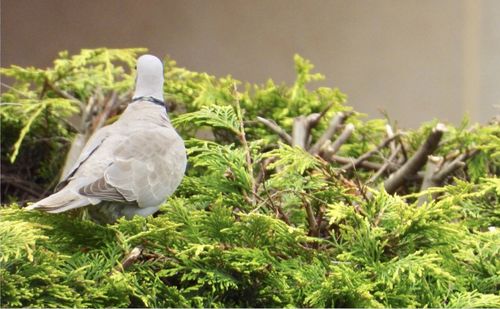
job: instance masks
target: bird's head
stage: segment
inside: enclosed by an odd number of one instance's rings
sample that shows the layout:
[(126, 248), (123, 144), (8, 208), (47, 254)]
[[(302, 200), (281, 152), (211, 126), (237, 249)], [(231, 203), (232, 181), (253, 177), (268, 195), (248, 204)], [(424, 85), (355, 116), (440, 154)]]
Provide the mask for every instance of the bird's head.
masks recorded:
[(137, 71), (135, 90), (133, 98), (146, 97), (153, 97), (159, 100), (163, 101), (163, 86), (164, 80), (163, 69), (163, 65), (160, 59), (152, 55), (144, 55), (138, 58), (136, 67)]

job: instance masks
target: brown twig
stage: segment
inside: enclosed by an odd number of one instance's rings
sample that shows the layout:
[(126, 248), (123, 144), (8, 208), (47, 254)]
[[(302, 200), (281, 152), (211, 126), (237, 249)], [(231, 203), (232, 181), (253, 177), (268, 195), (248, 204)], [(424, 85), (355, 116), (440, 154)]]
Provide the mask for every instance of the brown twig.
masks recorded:
[(357, 188), (357, 190), (361, 195), (366, 202), (370, 201), (366, 193), (366, 189), (363, 185), (358, 175), (355, 170), (354, 176), (355, 176), (354, 180), (355, 180), (354, 182)]
[(404, 182), (409, 176), (413, 176), (415, 174), (424, 166), (427, 161), (427, 157), (433, 153), (437, 148), (444, 132), (445, 132), (446, 128), (444, 124), (438, 123), (429, 135), (424, 143), (420, 147), (412, 157), (399, 169), (390, 176), (384, 183), (385, 190), (390, 194), (393, 194)]
[(261, 117), (258, 116), (257, 119), (258, 121), (266, 126), (274, 132), (285, 142), (290, 145), (292, 145), (292, 137), (283, 129), (273, 121), (269, 120), (265, 118)]
[(115, 105), (117, 100), (117, 93), (113, 92), (109, 100), (104, 104), (104, 108), (94, 120), (92, 128), (92, 132), (94, 132), (101, 128), (105, 123), (112, 109)]
[(271, 158), (266, 158), (266, 159), (260, 162), (260, 169), (255, 179), (256, 185), (256, 189), (258, 190), (261, 184), (265, 181), (266, 171), (267, 166), (272, 163), (278, 158), (275, 157), (269, 157)]
[[(354, 161), (354, 158), (350, 158), (336, 155), (328, 156), (323, 155), (323, 158), (329, 162), (334, 162), (342, 164), (345, 164), (350, 163)], [(359, 164), (359, 167), (370, 170), (372, 170), (376, 171), (382, 168), (383, 164), (368, 161), (364, 161)], [(397, 170), (400, 166), (396, 164), (392, 163), (388, 163), (387, 170), (392, 172)]]
[(382, 218), (385, 212), (386, 207), (383, 207), (377, 215), (377, 216), (373, 224), (374, 227), (377, 227), (379, 225)]
[[(479, 151), (476, 149), (472, 150), (472, 151), (460, 154), (450, 161), (447, 161), (440, 156), (437, 160), (430, 157), (427, 169), (424, 176), (420, 191), (423, 191), (429, 188), (433, 187), (437, 187), (441, 186), (447, 177), (466, 165), (465, 161), (469, 159), (475, 155)], [(418, 198), (417, 205), (421, 205), (425, 202), (434, 197), (433, 195), (422, 195)], [(452, 153), (445, 156), (451, 159), (457, 154)]]
[(264, 192), (265, 191), (272, 208), (273, 208), (273, 210), (279, 214), (281, 219), (288, 225), (291, 226), (291, 223), (287, 215), (284, 211), (280, 205), (276, 205), (274, 202), (273, 197), (271, 197), (269, 192), (265, 184), (265, 180), (263, 183)]
[(311, 236), (318, 236), (318, 232), (319, 232), (317, 223), (315, 215), (311, 205), (307, 200), (300, 195), (301, 198), (306, 211), (308, 223), (309, 225), (309, 232)]
[(356, 160), (351, 163), (346, 164), (341, 167), (345, 170), (348, 170), (352, 168), (356, 168), (362, 162), (366, 160), (370, 157), (384, 148), (396, 138), (400, 135), (396, 134), (389, 137), (388, 137), (377, 146), (373, 149), (365, 153), (356, 159)]
[(144, 247), (141, 245), (134, 247), (127, 256), (123, 259), (118, 267), (115, 268), (117, 271), (122, 272), (124, 271), (129, 267), (140, 257)]
[[(428, 159), (421, 186), (419, 191), (423, 191), (430, 187), (434, 187), (438, 185), (434, 179), (435, 174), (439, 169), (443, 162), (443, 157), (439, 156), (434, 156), (430, 155)], [(430, 199), (433, 196), (423, 195), (418, 198), (417, 206), (419, 206)]]
[(45, 81), (45, 85), (51, 90), (55, 92), (56, 94), (60, 96), (76, 103), (77, 103), (81, 110), (85, 109), (84, 108), (84, 104), (78, 99), (65, 91), (58, 88), (51, 82), (47, 79)]
[(320, 208), (319, 209), (318, 212), (316, 216), (316, 224), (318, 228), (318, 236), (320, 235), (322, 230), (324, 214), (326, 209), (326, 207), (322, 205), (318, 207)]
[[(310, 119), (310, 128), (314, 128), (319, 122), (334, 105), (334, 102), (331, 102), (319, 113), (309, 115)], [(314, 117), (311, 116), (315, 115), (314, 116)]]
[(376, 172), (377, 173), (373, 174), (367, 182), (367, 184), (369, 183), (373, 183), (376, 179), (382, 175), (393, 162), (392, 162), (396, 157), (399, 153), (401, 149), (401, 145), (398, 144), (396, 147), (394, 152), (392, 152), (390, 156)]
[(305, 140), (306, 140), (304, 149), (309, 149), (312, 138), (311, 131), (319, 122), (320, 116), (322, 114), (316, 113), (315, 113), (308, 115), (306, 118), (307, 123), (306, 126), (306, 136)]
[[(396, 135), (395, 134), (393, 130), (391, 125), (390, 124), (386, 124), (386, 129), (387, 137), (389, 138), (391, 138)], [(396, 150), (396, 142), (395, 144), (394, 140), (391, 140), (389, 144), (389, 146), (391, 150), (391, 154), (395, 152)]]
[(342, 125), (345, 120), (346, 120), (348, 115), (344, 113), (340, 112), (339, 112), (331, 119), (329, 125), (325, 131), (317, 141), (309, 150), (310, 153), (314, 155), (318, 153), (324, 144), (333, 136), (340, 125)]
[[(33, 99), (35, 98), (29, 96), (28, 94), (24, 93), (18, 89), (15, 88), (3, 82), (0, 82), (1, 87), (4, 87), (14, 92), (15, 92), (20, 95), (26, 97), (24, 98)], [(18, 104), (21, 105), (21, 103)], [(3, 104), (5, 104), (4, 102)]]
[(0, 177), (2, 184), (9, 184), (28, 193), (36, 198), (40, 198), (41, 197), (43, 193), (43, 189), (38, 186), (34, 183), (29, 181), (24, 180), (16, 176), (12, 175), (1, 174)]
[(292, 146), (297, 146), (303, 149), (306, 149), (306, 147), (309, 135), (309, 119), (305, 116), (299, 116), (295, 118), (294, 119), (292, 131)]
[(325, 156), (329, 157), (335, 154), (340, 148), (349, 138), (352, 134), (354, 132), (355, 128), (353, 124), (347, 124), (340, 136), (332, 143), (326, 147), (322, 147), (327, 149), (319, 151), (324, 154)]
[(453, 161), (449, 162), (446, 162), (443, 166), (433, 177), (434, 182), (438, 184), (440, 184), (444, 181), (446, 177), (450, 175), (460, 168), (465, 166), (465, 161), (466, 161), (471, 158), (476, 154), (478, 153), (478, 149), (475, 149), (468, 152), (462, 154), (456, 157)]
[(397, 162), (398, 164), (402, 164), (408, 160), (408, 155), (404, 144), (400, 136), (397, 140), (397, 141), (401, 148), (401, 152), (402, 156)]

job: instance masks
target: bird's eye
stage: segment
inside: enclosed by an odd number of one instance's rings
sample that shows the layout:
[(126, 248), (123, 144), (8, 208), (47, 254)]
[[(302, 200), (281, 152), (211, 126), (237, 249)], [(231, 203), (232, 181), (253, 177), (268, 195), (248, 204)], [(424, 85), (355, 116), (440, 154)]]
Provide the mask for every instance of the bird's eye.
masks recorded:
[(137, 70), (137, 66), (133, 67), (136, 69), (134, 70)]

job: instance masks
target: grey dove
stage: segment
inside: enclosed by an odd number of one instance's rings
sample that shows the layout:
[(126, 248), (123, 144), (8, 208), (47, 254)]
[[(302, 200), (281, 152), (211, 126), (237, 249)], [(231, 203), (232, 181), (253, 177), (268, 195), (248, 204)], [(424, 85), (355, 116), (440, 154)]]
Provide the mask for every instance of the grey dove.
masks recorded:
[(163, 100), (163, 65), (159, 59), (151, 55), (142, 55), (137, 62), (137, 74), (135, 90), (132, 101), (117, 121), (96, 131), (88, 141), (76, 162), (58, 186), (61, 190), (27, 207), (28, 210), (37, 209), (52, 213), (58, 213), (87, 206), (92, 219), (100, 223), (111, 223), (123, 216), (130, 218), (135, 215), (146, 216), (153, 214), (176, 189), (184, 176), (187, 161), (184, 143), (171, 124)]

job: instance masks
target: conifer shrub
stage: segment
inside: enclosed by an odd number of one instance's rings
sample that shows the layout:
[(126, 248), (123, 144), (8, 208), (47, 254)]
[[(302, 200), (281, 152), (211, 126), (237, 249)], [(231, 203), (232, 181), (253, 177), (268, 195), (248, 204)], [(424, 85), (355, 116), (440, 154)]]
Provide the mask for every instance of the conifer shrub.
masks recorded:
[(415, 130), (403, 130), (387, 118), (370, 120), (347, 105), (347, 97), (339, 89), (315, 88), (313, 82), (324, 77), (312, 72), (312, 63), (295, 55), (296, 80), (291, 86), (270, 81), (262, 85), (244, 84), (229, 76), (221, 78), (180, 68), (171, 59), (165, 59), (165, 92), (172, 121), (187, 143), (189, 166), (181, 186), (153, 217), (123, 220), (105, 227), (87, 220), (84, 211), (56, 215), (22, 210), (23, 205), (49, 194), (56, 184), (65, 162), (95, 130), (115, 120), (130, 99), (133, 86), (135, 58), (145, 49), (94, 49), (75, 55), (62, 52), (48, 69), (12, 66), (0, 72), (13, 83), (3, 86), (0, 114), (1, 118), (2, 201), (0, 232), (0, 299), (2, 307), (422, 307), (500, 307), (500, 179), (500, 127), (497, 121), (482, 126), (465, 120), (457, 127), (432, 121)]

